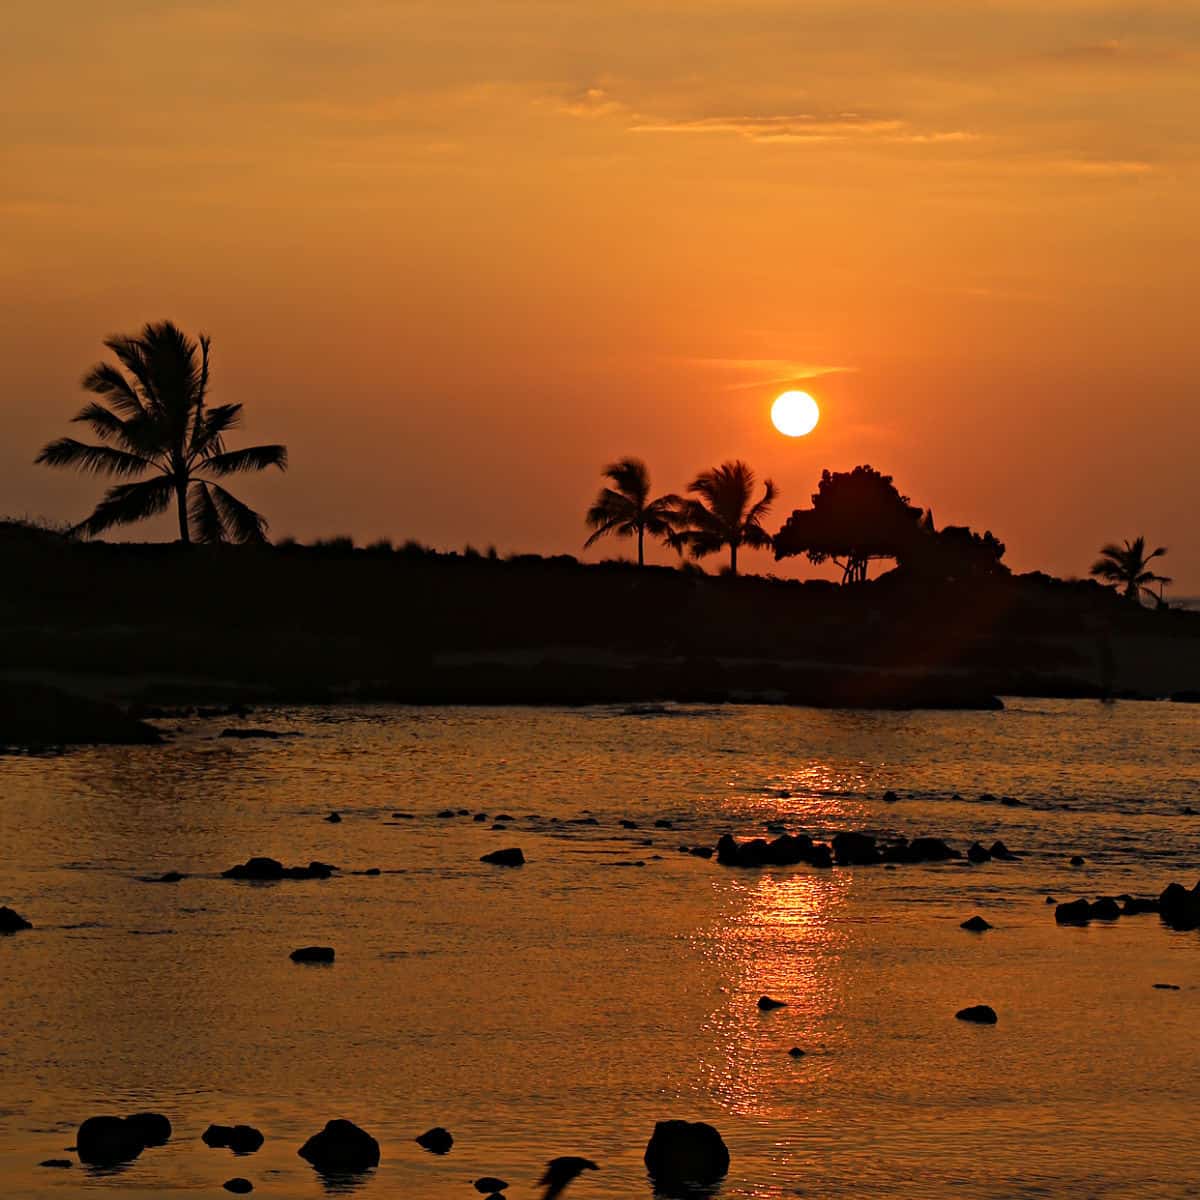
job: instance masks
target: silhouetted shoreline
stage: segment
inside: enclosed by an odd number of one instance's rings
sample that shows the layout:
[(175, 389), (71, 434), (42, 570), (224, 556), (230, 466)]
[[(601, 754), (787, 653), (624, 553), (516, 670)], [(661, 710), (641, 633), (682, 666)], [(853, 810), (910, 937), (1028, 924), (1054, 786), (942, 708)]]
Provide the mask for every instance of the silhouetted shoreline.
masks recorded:
[(932, 583), (894, 571), (873, 581), (847, 586), (746, 576), (735, 579), (618, 563), (583, 565), (566, 556), (498, 558), (427, 551), (294, 546), (250, 548), (88, 543), (32, 536), (0, 545), (6, 575), (18, 583), (0, 598), (0, 662), (9, 678), (38, 679), (145, 704), (383, 700), (427, 704), (563, 704), (744, 701), (837, 707), (992, 708), (998, 695), (1160, 698), (1200, 687), (1200, 614), (1133, 608), (1096, 582), (1064, 582), (1039, 574)]

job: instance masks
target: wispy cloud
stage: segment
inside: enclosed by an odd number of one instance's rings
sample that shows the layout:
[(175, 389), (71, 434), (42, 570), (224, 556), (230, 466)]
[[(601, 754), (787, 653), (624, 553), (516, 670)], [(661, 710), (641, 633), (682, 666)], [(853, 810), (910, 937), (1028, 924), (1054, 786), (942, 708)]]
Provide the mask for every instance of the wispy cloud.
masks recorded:
[(1146, 176), (1155, 172), (1156, 168), (1154, 164), (1141, 160), (1123, 160), (1069, 158), (1050, 161), (1047, 168), (1053, 173), (1085, 177), (1102, 178), (1133, 178)]
[(907, 121), (894, 117), (852, 112), (830, 113), (747, 114), (678, 119), (636, 115), (629, 131), (636, 133), (737, 136), (761, 144), (793, 144), (843, 142), (855, 140), (881, 141), (902, 144), (928, 144), (974, 141), (977, 135), (964, 130), (926, 131), (913, 128)]
[(727, 385), (729, 390), (739, 390), (816, 378), (836, 374), (854, 373), (859, 369), (853, 366), (820, 364), (786, 359), (722, 357), (697, 357), (684, 360), (694, 366), (744, 377)]

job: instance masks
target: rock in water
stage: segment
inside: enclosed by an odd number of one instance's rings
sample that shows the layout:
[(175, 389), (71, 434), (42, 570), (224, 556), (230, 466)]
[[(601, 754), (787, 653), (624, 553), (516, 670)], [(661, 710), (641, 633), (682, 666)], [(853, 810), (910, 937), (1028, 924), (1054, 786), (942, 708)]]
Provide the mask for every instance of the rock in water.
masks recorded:
[(342, 818), (338, 812), (332, 811), (323, 819), (329, 823), (341, 823)]
[(146, 1145), (136, 1126), (131, 1124), (124, 1118), (108, 1116), (98, 1116), (86, 1119), (79, 1128), (76, 1137), (76, 1150), (81, 1162), (96, 1165), (112, 1165), (131, 1161), (139, 1156)]
[(54, 1168), (65, 1169), (73, 1167), (72, 1161), (64, 1159), (49, 1159), (39, 1162), (38, 1166), (48, 1168)]
[(294, 949), (289, 956), (292, 961), (302, 963), (320, 963), (325, 964), (335, 962), (335, 952), (333, 948), (320, 946), (311, 946)]
[(247, 1179), (240, 1177), (236, 1177), (226, 1181), (222, 1186), (224, 1189), (232, 1193), (239, 1194), (246, 1194), (253, 1191), (253, 1184)]
[(380, 1158), (379, 1144), (375, 1139), (350, 1121), (337, 1119), (329, 1121), (321, 1132), (310, 1137), (297, 1153), (320, 1172), (330, 1174), (365, 1171), (378, 1165)]
[(718, 1131), (706, 1123), (670, 1120), (658, 1122), (646, 1148), (644, 1159), (647, 1170), (658, 1186), (672, 1189), (690, 1184), (703, 1186), (714, 1184), (727, 1174), (730, 1162), (729, 1152)]
[(993, 855), (977, 841), (971, 844), (966, 853), (967, 860), (974, 864), (981, 864), (990, 861)]
[(479, 861), (490, 864), (508, 867), (518, 867), (524, 865), (525, 859), (520, 848), (513, 847), (495, 851), (481, 856)]
[(126, 1117), (126, 1123), (132, 1126), (147, 1147), (163, 1145), (171, 1138), (172, 1127), (168, 1118), (159, 1113), (143, 1112)]
[(979, 915), (975, 915), (960, 924), (960, 928), (966, 930), (974, 932), (983, 932), (992, 929), (992, 925)]
[(761, 995), (757, 1002), (758, 1009), (763, 1012), (770, 1011), (787, 1006), (785, 1002), (778, 1000), (766, 995)]
[(1115, 899), (1104, 897), (1096, 901), (1089, 906), (1089, 917), (1093, 919), (1106, 920), (1117, 920), (1121, 914), (1121, 910)]
[(244, 1155), (256, 1152), (264, 1143), (264, 1136), (258, 1129), (244, 1124), (229, 1126), (212, 1124), (208, 1127), (202, 1136), (202, 1140), (210, 1147), (231, 1149), (235, 1154)]
[(435, 1127), (416, 1137), (415, 1141), (425, 1149), (435, 1154), (442, 1155), (448, 1153), (453, 1144), (453, 1138), (449, 1131), (442, 1127)]
[(1091, 906), (1085, 898), (1081, 898), (1074, 901), (1058, 904), (1055, 909), (1055, 919), (1057, 924), (1072, 924), (1079, 925), (1086, 924), (1091, 916)]
[(955, 1015), (957, 1019), (969, 1022), (985, 1024), (996, 1024), (998, 1019), (994, 1009), (987, 1005), (976, 1005), (959, 1010)]
[(33, 928), (32, 924), (18, 913), (6, 906), (0, 906), (0, 933), (12, 933)]
[(307, 866), (284, 867), (279, 861), (269, 857), (256, 856), (223, 872), (221, 877), (231, 879), (270, 882), (286, 879), (328, 879), (337, 868), (325, 863), (317, 861), (310, 862)]
[(799, 1047), (793, 1046), (788, 1052), (789, 1056), (797, 1059), (805, 1056), (806, 1052)]
[(71, 744), (161, 744), (164, 739), (152, 726), (129, 716), (113, 704), (76, 695), (42, 684), (7, 681), (0, 681), (0, 746), (38, 747)]
[(508, 1182), (496, 1177), (482, 1177), (475, 1180), (473, 1185), (476, 1190), (482, 1194), (490, 1196), (490, 1195), (503, 1192), (509, 1186)]
[(1019, 861), (1019, 856), (1007, 848), (1004, 842), (1000, 840), (996, 840), (990, 848), (989, 852), (993, 858), (1002, 861)]

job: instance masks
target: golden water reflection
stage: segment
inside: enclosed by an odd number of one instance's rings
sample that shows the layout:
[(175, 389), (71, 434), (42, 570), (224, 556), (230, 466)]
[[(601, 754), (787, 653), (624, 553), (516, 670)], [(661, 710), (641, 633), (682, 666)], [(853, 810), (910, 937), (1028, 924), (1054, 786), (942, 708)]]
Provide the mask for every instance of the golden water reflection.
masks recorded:
[[(805, 1077), (823, 1074), (822, 1058), (841, 1040), (842, 985), (846, 976), (838, 967), (850, 932), (844, 914), (852, 879), (849, 874), (800, 869), (757, 873), (729, 891), (728, 907), (716, 923), (694, 937), (696, 953), (717, 964), (724, 983), (720, 1000), (704, 1024), (703, 1035), (711, 1050), (703, 1066), (707, 1086), (717, 1100), (742, 1117), (774, 1116), (792, 1097), (765, 1083), (796, 1064), (787, 1054), (794, 1045), (804, 1050)], [(756, 1001), (765, 994), (785, 1002), (787, 1007), (767, 1013), (759, 1012)]]

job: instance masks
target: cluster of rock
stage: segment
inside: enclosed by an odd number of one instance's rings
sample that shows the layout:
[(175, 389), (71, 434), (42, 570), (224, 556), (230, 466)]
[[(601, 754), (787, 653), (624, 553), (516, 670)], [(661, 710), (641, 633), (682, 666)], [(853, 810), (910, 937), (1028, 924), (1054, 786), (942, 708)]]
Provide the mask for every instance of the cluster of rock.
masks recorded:
[(1054, 913), (1056, 922), (1063, 925), (1084, 925), (1094, 920), (1112, 921), (1124, 916), (1154, 913), (1159, 915), (1163, 923), (1173, 929), (1184, 931), (1200, 928), (1200, 881), (1190, 890), (1183, 884), (1172, 882), (1156, 897), (1137, 897), (1126, 894), (1100, 897), (1093, 901), (1083, 898), (1057, 905)]
[(0, 934), (6, 934), (31, 929), (33, 924), (14, 910), (6, 906), (0, 906)]
[(339, 868), (317, 861), (310, 862), (307, 866), (286, 867), (277, 860), (267, 857), (252, 857), (245, 862), (230, 868), (222, 873), (222, 877), (237, 880), (266, 881), (277, 881), (287, 879), (328, 879)]
[[(963, 853), (949, 846), (943, 839), (935, 837), (901, 838), (882, 844), (872, 835), (860, 832), (839, 832), (831, 840), (831, 844), (816, 842), (808, 835), (781, 833), (772, 841), (756, 838), (740, 842), (728, 833), (717, 842), (716, 855), (718, 863), (725, 866), (752, 868), (804, 864), (820, 868), (885, 864), (912, 864), (963, 859)], [(1018, 857), (999, 840), (988, 849), (976, 841), (966, 854), (967, 861), (977, 863), (997, 859), (1003, 861), (1015, 861)]]
[(247, 1155), (255, 1153), (265, 1142), (263, 1134), (256, 1128), (242, 1124), (230, 1126), (211, 1124), (201, 1136), (205, 1144), (213, 1148), (228, 1148), (236, 1155)]

